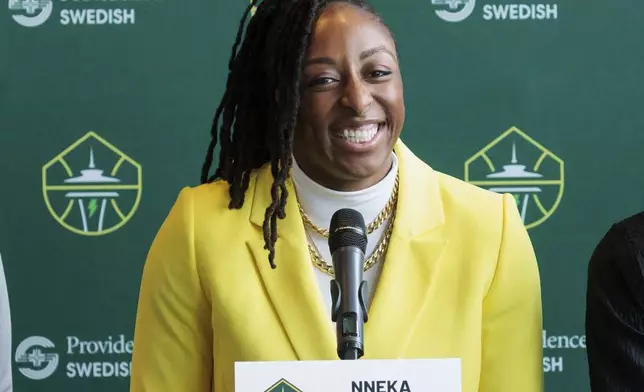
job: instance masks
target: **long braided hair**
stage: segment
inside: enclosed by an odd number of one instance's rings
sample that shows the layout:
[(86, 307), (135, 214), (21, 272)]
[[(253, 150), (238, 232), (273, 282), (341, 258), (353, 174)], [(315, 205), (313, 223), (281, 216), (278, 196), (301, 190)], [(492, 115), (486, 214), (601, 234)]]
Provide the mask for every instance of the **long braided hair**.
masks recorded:
[[(307, 50), (309, 38), (316, 19), (328, 4), (339, 2), (351, 4), (372, 14), (378, 21), (383, 21), (364, 0), (252, 0), (241, 19), (228, 66), (229, 70), (225, 92), (215, 114), (211, 130), (211, 140), (202, 170), (201, 183), (208, 183), (221, 178), (229, 183), (229, 209), (238, 209), (242, 207), (252, 171), (270, 162), (273, 181), (271, 188), (271, 203), (266, 209), (263, 227), (265, 245), (271, 267), (276, 268), (274, 260), (277, 237), (277, 218), (284, 219), (288, 193), (285, 183), (292, 164), (292, 146), (299, 106), (301, 68)], [(213, 175), (209, 175), (218, 138), (221, 140), (219, 163)], [(249, 16), (254, 10), (243, 37), (244, 27)]]

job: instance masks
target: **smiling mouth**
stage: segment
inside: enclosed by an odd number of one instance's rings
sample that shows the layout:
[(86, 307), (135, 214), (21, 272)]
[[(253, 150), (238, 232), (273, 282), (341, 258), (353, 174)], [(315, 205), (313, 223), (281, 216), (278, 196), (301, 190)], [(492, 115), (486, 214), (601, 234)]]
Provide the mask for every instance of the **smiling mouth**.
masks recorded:
[(370, 123), (355, 127), (345, 128), (344, 130), (335, 133), (336, 137), (337, 137), (347, 142), (357, 144), (364, 144), (369, 142), (373, 140), (379, 131), (384, 127), (385, 123)]

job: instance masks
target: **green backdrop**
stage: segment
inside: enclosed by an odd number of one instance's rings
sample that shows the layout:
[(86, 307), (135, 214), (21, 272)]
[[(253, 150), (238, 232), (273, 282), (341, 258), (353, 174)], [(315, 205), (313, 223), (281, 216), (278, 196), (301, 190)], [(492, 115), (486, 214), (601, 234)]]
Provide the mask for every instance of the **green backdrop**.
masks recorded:
[[(143, 263), (148, 247), (182, 186), (197, 184), (212, 117), (224, 86), (228, 57), (245, 0), (191, 1), (149, 0), (10, 0), (0, 19), (0, 248), (8, 280), (13, 319), (15, 391), (22, 392), (51, 391), (127, 391), (136, 302)], [(432, 167), (490, 189), (515, 193), (537, 252), (543, 283), (544, 318), (544, 366), (547, 392), (589, 391), (583, 331), (586, 266), (593, 248), (611, 224), (642, 209), (644, 168), (639, 157), (644, 117), (642, 84), (641, 1), (571, 1), (543, 4), (528, 0), (522, 6), (495, 0), (377, 0), (375, 4), (397, 36), (404, 75), (407, 115), (403, 138)]]

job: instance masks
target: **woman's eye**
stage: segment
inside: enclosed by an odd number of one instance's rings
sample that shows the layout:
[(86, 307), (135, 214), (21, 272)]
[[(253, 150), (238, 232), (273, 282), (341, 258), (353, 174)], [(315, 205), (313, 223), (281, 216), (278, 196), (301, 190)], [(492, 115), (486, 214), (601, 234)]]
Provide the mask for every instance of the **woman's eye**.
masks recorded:
[(336, 80), (333, 79), (328, 77), (321, 77), (323, 78), (318, 78), (313, 80), (311, 83), (311, 85), (324, 85), (332, 83)]
[(375, 77), (376, 78), (390, 75), (391, 73), (390, 71), (386, 71), (379, 70), (375, 71), (372, 71), (370, 74), (371, 77)]

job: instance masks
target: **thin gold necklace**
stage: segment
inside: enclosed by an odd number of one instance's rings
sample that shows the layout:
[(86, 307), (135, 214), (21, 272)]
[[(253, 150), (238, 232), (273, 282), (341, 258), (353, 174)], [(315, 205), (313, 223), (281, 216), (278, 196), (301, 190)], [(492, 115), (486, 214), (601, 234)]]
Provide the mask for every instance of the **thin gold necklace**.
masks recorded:
[[(367, 259), (364, 264), (363, 271), (367, 271), (375, 266), (386, 252), (393, 229), (395, 217), (395, 214), (393, 214), (388, 224), (384, 234), (375, 250)], [(331, 277), (335, 277), (333, 266), (324, 260), (310, 235), (307, 230), (307, 235), (310, 241), (308, 245), (309, 252), (314, 266)]]
[[(388, 225), (375, 250), (365, 261), (363, 269), (365, 272), (374, 267), (381, 259), (387, 249), (393, 229), (395, 218), (395, 208), (397, 204), (399, 180), (397, 174), (395, 180), (392, 195), (385, 207), (374, 221), (368, 226), (367, 230), (369, 234), (378, 229), (383, 223), (389, 219)], [(332, 277), (335, 276), (333, 266), (325, 261), (310, 235), (305, 229), (309, 241), (308, 246), (310, 256), (315, 267), (324, 273)], [(316, 232), (324, 237), (328, 238), (328, 229), (321, 228), (312, 223), (306, 214), (298, 201), (298, 206), (304, 223)]]
[[(398, 173), (396, 175), (392, 195), (383, 209), (379, 214), (367, 227), (367, 233), (370, 234), (376, 230), (388, 219), (393, 215), (397, 200), (399, 181)], [(330, 235), (328, 229), (321, 228), (313, 223), (303, 209), (298, 199), (298, 207), (303, 220), (306, 225), (310, 227), (316, 232), (326, 238)]]

